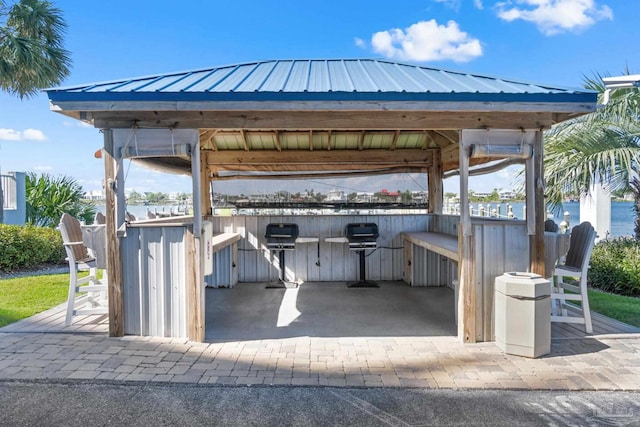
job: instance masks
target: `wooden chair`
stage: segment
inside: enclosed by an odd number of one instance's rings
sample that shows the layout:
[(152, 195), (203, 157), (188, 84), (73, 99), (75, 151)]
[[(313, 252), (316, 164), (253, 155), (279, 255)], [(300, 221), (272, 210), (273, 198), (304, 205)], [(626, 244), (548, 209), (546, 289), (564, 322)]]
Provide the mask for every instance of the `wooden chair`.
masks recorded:
[[(65, 325), (70, 326), (73, 315), (100, 314), (108, 313), (106, 280), (97, 280), (97, 268), (96, 259), (90, 252), (83, 242), (81, 225), (79, 221), (71, 215), (64, 213), (61, 218), (59, 226), (69, 265), (70, 277)], [(88, 277), (78, 278), (79, 271), (89, 271)]]
[(544, 223), (544, 231), (549, 232), (555, 232), (555, 233), (559, 232), (559, 227), (557, 223), (552, 219), (547, 219)]
[[(588, 222), (584, 222), (572, 229), (569, 246), (569, 250), (566, 256), (564, 264), (555, 267), (551, 293), (552, 307), (551, 322), (577, 323), (584, 324), (586, 333), (593, 333), (587, 290), (587, 275), (591, 254), (595, 243), (596, 233), (592, 225)], [(566, 301), (581, 301), (581, 316), (571, 315), (566, 305)], [(565, 277), (578, 279), (579, 285), (564, 282)], [(570, 291), (573, 293), (565, 293), (565, 289)], [(576, 308), (570, 310), (575, 313)]]
[(96, 212), (95, 216), (94, 217), (94, 224), (101, 225), (106, 224), (106, 219), (105, 215), (101, 212)]

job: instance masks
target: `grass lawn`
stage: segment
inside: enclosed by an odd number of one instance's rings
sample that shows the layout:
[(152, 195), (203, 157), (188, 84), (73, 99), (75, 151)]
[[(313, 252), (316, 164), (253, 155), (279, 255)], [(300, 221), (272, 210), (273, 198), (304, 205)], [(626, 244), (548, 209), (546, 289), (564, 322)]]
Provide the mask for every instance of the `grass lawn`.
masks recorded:
[(588, 289), (589, 301), (591, 310), (620, 321), (640, 328), (640, 298), (629, 297), (616, 295), (593, 289)]
[(57, 274), (53, 275), (29, 276), (24, 277), (0, 280), (0, 327), (4, 326), (22, 319), (26, 318), (62, 303), (67, 299), (69, 282), (69, 274)]
[[(69, 274), (57, 274), (53, 275), (31, 276), (0, 280), (0, 327), (28, 317), (53, 307), (65, 301), (67, 297), (69, 278)], [(591, 310), (640, 328), (640, 298), (627, 297), (607, 293), (589, 288), (589, 299)]]

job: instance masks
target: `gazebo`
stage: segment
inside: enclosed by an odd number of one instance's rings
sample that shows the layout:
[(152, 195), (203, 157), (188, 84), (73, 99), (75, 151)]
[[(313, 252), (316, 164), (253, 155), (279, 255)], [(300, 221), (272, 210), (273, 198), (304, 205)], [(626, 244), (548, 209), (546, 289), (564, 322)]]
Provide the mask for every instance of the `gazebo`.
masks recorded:
[[(517, 270), (545, 274), (544, 226), (543, 131), (554, 124), (596, 110), (596, 93), (374, 59), (267, 60), (47, 90), (52, 110), (93, 125), (104, 133), (110, 335), (130, 334), (184, 336), (197, 342), (204, 339), (204, 287), (211, 270), (229, 270), (230, 280), (264, 280), (259, 271), (271, 271), (273, 262), (263, 256), (238, 255), (237, 245), (247, 244), (259, 251), (263, 244), (261, 218), (219, 218), (212, 215), (210, 181), (249, 178), (293, 179), (302, 177), (367, 175), (421, 172), (428, 176), (428, 213), (404, 221), (384, 220), (388, 238), (404, 246), (402, 253), (381, 260), (382, 267), (372, 273), (382, 280), (403, 280), (412, 285), (456, 286), (458, 337), (465, 342), (493, 340), (493, 281), (501, 272)], [(192, 174), (194, 217), (129, 223), (125, 219), (123, 160), (129, 158), (156, 169)], [(525, 164), (527, 220), (498, 220), (472, 217), (468, 208), (468, 175), (498, 170), (511, 164)], [(316, 234), (319, 251), (335, 251), (326, 237), (341, 229), (344, 219), (307, 219), (302, 223)], [(460, 174), (460, 215), (443, 215), (443, 176)], [(306, 268), (309, 258), (299, 254), (295, 262), (309, 279), (336, 280), (333, 275)], [(270, 218), (274, 221), (285, 221), (291, 218)], [(252, 265), (242, 271), (239, 264)]]

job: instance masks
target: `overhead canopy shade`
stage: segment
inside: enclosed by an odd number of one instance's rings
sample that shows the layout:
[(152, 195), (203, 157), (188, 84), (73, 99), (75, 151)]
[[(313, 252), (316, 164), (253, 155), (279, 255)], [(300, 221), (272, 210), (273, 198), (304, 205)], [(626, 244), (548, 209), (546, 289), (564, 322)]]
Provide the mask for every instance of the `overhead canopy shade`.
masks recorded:
[[(327, 59), (323, 60), (280, 60), (256, 62), (102, 82), (47, 90), (54, 111), (91, 123), (98, 128), (123, 129), (128, 137), (135, 127), (139, 131), (165, 128), (164, 138), (151, 143), (154, 148), (128, 143), (122, 154), (158, 168), (189, 173), (188, 163), (176, 159), (187, 155), (175, 141), (178, 131), (190, 129), (186, 143), (190, 146), (199, 138), (203, 161), (210, 179), (230, 175), (246, 176), (246, 171), (290, 175), (302, 172), (329, 174), (338, 172), (377, 173), (404, 171), (423, 172), (439, 161), (444, 172), (458, 169), (460, 129), (545, 129), (560, 121), (595, 110), (597, 93), (468, 73), (462, 73), (377, 59)], [(471, 158), (471, 166), (493, 161), (493, 157)], [(168, 129), (173, 129), (174, 142), (168, 152)]]

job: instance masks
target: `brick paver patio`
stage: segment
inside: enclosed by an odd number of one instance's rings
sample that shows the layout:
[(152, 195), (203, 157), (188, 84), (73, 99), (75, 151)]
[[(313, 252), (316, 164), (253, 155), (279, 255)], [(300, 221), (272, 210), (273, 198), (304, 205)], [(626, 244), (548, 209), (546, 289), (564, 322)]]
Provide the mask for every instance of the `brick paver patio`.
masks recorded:
[(553, 340), (551, 355), (536, 360), (504, 354), (494, 343), (462, 344), (454, 337), (422, 337), (324, 338), (304, 337), (212, 343), (194, 343), (183, 340), (139, 337), (110, 338), (102, 334), (0, 333), (0, 380), (102, 380), (120, 382), (174, 382), (207, 384), (396, 387), (574, 390), (640, 390), (640, 334)]

